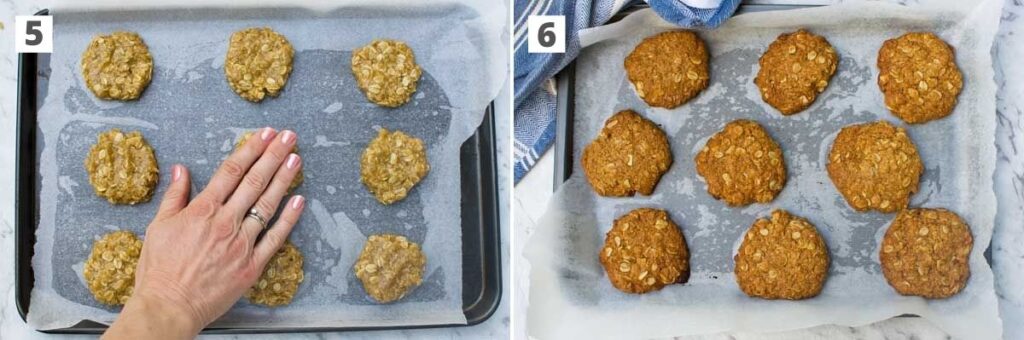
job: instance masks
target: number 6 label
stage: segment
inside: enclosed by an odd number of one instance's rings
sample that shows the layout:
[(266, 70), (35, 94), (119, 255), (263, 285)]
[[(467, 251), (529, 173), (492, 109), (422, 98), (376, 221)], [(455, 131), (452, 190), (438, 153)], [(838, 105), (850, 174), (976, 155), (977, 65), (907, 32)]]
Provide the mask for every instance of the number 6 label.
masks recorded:
[(18, 53), (52, 53), (53, 47), (52, 36), (53, 20), (53, 16), (16, 16), (15, 35), (15, 51)]
[(565, 53), (565, 16), (547, 16), (533, 15), (528, 17), (527, 29), (528, 39), (528, 53)]

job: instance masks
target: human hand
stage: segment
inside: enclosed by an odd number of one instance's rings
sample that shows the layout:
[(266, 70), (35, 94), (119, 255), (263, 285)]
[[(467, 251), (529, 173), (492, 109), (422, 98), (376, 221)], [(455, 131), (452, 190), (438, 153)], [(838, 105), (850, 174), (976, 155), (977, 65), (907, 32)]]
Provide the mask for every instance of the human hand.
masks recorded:
[(268, 221), (272, 218), (293, 179), (301, 168), (301, 158), (291, 151), (297, 140), (296, 133), (286, 130), (279, 133), (269, 127), (259, 131), (259, 138), (249, 138), (245, 145), (227, 158), (216, 172), (207, 187), (189, 203), (190, 179), (188, 171), (182, 164), (172, 166), (172, 180), (154, 219), (147, 229), (142, 251), (136, 271), (134, 292), (119, 316), (105, 336), (111, 338), (161, 337), (174, 338), (190, 338), (229, 309), (259, 277), (268, 261), (283, 244), (304, 208), (304, 197), (296, 195), (288, 201), (276, 223), (256, 242), (264, 227), (257, 218), (245, 217), (251, 208)]

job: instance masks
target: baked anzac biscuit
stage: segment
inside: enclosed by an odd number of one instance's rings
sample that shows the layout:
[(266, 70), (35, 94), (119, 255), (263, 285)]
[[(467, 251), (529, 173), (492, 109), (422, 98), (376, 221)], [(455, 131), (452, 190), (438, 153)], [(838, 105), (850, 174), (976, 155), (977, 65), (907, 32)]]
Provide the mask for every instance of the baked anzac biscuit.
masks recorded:
[(785, 115), (791, 115), (804, 110), (814, 102), (818, 94), (824, 91), (836, 69), (839, 56), (826, 39), (802, 29), (797, 32), (782, 34), (772, 43), (759, 60), (760, 68), (754, 82), (759, 88), (764, 101)]
[(743, 292), (750, 296), (768, 299), (785, 299), (794, 300), (810, 298), (819, 294), (827, 276), (829, 265), (829, 254), (825, 243), (815, 227), (805, 219), (780, 209), (772, 212), (771, 219), (758, 218), (746, 232), (738, 252), (735, 256), (735, 273), (737, 282)]
[(269, 28), (249, 28), (236, 32), (231, 36), (225, 63), (224, 70), (229, 84), (238, 95), (251, 102), (261, 102), (266, 95), (277, 96), (285, 85), (292, 70), (294, 51), (292, 46), (285, 37)]
[(830, 178), (837, 189), (856, 211), (876, 210), (882, 212), (893, 212), (904, 209), (908, 206), (910, 196), (917, 192), (923, 166), (916, 148), (904, 129), (884, 121), (845, 126), (837, 136), (830, 151), (827, 169)]
[(921, 296), (927, 298), (945, 298), (955, 295), (963, 289), (970, 275), (969, 264), (969, 257), (973, 244), (973, 239), (969, 226), (956, 214), (945, 209), (934, 209), (916, 208), (901, 211), (892, 222), (883, 239), (880, 254), (880, 262), (887, 281), (899, 294)]
[(581, 162), (585, 174), (590, 184), (599, 195), (620, 197), (631, 196), (638, 192), (643, 195), (651, 195), (659, 180), (672, 164), (672, 156), (667, 138), (663, 131), (652, 122), (629, 109), (617, 113), (608, 119), (596, 139), (584, 149)]
[(284, 245), (272, 256), (255, 285), (247, 290), (245, 297), (252, 303), (272, 307), (290, 304), (300, 285), (304, 280), (303, 261), (303, 255), (290, 241), (286, 241)]
[(146, 45), (137, 33), (120, 31), (107, 35), (101, 35), (94, 37), (82, 55), (80, 63), (82, 74), (88, 88), (98, 98), (111, 100), (133, 100), (138, 98), (151, 81), (153, 66), (153, 61)]
[(102, 303), (110, 305), (124, 305), (133, 292), (136, 267), (140, 256), (143, 243), (133, 232), (121, 230), (109, 233), (94, 242), (90, 255), (84, 265), (83, 272), (88, 288), (96, 300)]
[(358, 87), (362, 90), (370, 101), (385, 107), (398, 107), (408, 102), (416, 90), (418, 81), (422, 72), (420, 67), (416, 64), (414, 55), (410, 47), (403, 42), (394, 40), (374, 40), (373, 42), (354, 51), (351, 60), (351, 69), (356, 78)]
[(138, 130), (126, 134), (115, 128), (97, 135), (97, 143), (92, 146), (84, 162), (85, 167), (89, 175), (89, 181), (97, 195), (106, 199), (113, 204), (134, 204), (148, 201), (154, 193), (159, 174), (157, 161), (153, 150)]
[(400, 299), (421, 284), (426, 261), (426, 257), (420, 249), (419, 245), (410, 241), (403, 236), (391, 234), (370, 235), (354, 266), (355, 273), (362, 283), (365, 290), (372, 298), (381, 303), (389, 303)]
[(697, 95), (708, 86), (709, 78), (708, 60), (709, 56), (703, 41), (694, 31), (668, 31), (646, 38), (625, 58), (624, 65), (628, 78), (634, 86), (639, 97), (649, 105), (671, 109), (682, 105)]
[(945, 117), (952, 112), (963, 85), (961, 72), (955, 62), (955, 56), (952, 48), (932, 32), (914, 32), (905, 34), (895, 39), (887, 40), (879, 50), (877, 64), (879, 68), (878, 84), (884, 95), (886, 107), (895, 115), (904, 121), (911, 124), (922, 123)]
[(382, 128), (364, 151), (361, 158), (361, 181), (375, 196), (383, 204), (391, 204), (405, 198), (410, 190), (429, 172), (430, 167), (428, 162), (425, 148), (421, 140), (399, 131), (390, 132)]
[[(303, 171), (300, 169), (288, 187), (287, 192), (290, 193), (296, 188), (301, 185), (304, 179)], [(242, 137), (236, 142), (235, 149), (236, 150), (240, 149), (248, 140), (255, 132), (250, 131), (244, 133)], [(298, 154), (298, 146), (293, 146), (293, 147), (291, 152)]]
[(644, 208), (634, 210), (615, 220), (612, 228), (606, 235), (604, 246), (599, 253), (600, 260), (613, 286), (626, 293), (645, 293), (658, 290), (669, 284), (684, 283), (689, 279), (689, 254), (685, 239), (679, 228), (670, 218), (664, 210)]
[(706, 180), (708, 193), (717, 199), (723, 200), (730, 206), (748, 205), (754, 202), (765, 203), (772, 201), (782, 189), (787, 179), (785, 163), (781, 148), (758, 123), (750, 120), (736, 120), (729, 123), (720, 131), (710, 138), (695, 159), (698, 174)]

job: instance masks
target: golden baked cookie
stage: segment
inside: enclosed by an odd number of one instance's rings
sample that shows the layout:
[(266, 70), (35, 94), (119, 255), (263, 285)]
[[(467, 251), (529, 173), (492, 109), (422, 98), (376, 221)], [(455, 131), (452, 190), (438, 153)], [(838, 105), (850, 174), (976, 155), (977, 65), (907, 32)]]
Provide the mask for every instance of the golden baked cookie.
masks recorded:
[(787, 179), (785, 163), (781, 148), (757, 122), (749, 120), (736, 120), (729, 123), (720, 131), (710, 138), (695, 159), (697, 173), (706, 181), (708, 193), (717, 199), (723, 200), (730, 206), (748, 205), (755, 202), (766, 203), (772, 201), (782, 189)]
[(300, 251), (290, 241), (286, 241), (284, 245), (272, 256), (255, 285), (246, 291), (245, 296), (251, 303), (272, 307), (290, 304), (304, 278), (303, 262), (304, 258)]
[(969, 258), (973, 243), (973, 239), (969, 226), (956, 214), (945, 209), (934, 209), (916, 208), (901, 211), (892, 222), (883, 239), (880, 251), (880, 260), (884, 275), (888, 283), (900, 294), (921, 296), (927, 298), (945, 298), (955, 295), (963, 289), (970, 275)]
[(406, 237), (392, 234), (370, 235), (353, 268), (356, 275), (362, 283), (365, 290), (372, 298), (381, 303), (389, 303), (400, 299), (421, 284), (426, 261), (426, 257), (420, 249), (419, 244), (409, 241)]
[(293, 48), (285, 37), (269, 28), (249, 28), (236, 32), (231, 36), (224, 67), (225, 75), (230, 86), (241, 97), (252, 102), (260, 102), (268, 95), (276, 97), (283, 88), (288, 80), (292, 67), (294, 52)]
[(666, 211), (648, 208), (639, 208), (615, 220), (612, 228), (606, 235), (605, 242), (599, 254), (600, 261), (604, 268), (612, 285), (623, 292), (640, 294), (662, 289), (666, 285), (686, 282), (689, 277), (689, 254), (685, 239), (678, 226), (671, 220)]
[(709, 78), (709, 55), (703, 41), (694, 31), (668, 31), (646, 38), (625, 58), (624, 65), (628, 78), (634, 86), (638, 96), (649, 105), (671, 109), (680, 106), (693, 98), (708, 86)]
[(759, 88), (764, 101), (785, 115), (795, 114), (809, 107), (827, 86), (836, 69), (839, 59), (837, 53), (825, 38), (801, 29), (796, 32), (782, 34), (772, 43), (759, 60), (760, 68), (754, 82)]
[[(301, 185), (304, 179), (303, 171), (300, 169), (288, 187), (287, 192), (290, 193), (296, 188)], [(235, 150), (237, 150), (243, 146), (254, 133), (253, 131), (249, 131), (244, 133), (242, 137), (236, 142), (235, 146)], [(299, 150), (297, 145), (293, 147), (291, 152), (298, 154)]]
[(830, 151), (827, 169), (830, 178), (837, 189), (856, 211), (876, 210), (882, 212), (893, 212), (904, 209), (908, 206), (911, 195), (917, 192), (923, 165), (916, 148), (904, 129), (895, 126), (885, 121), (879, 121), (845, 126), (837, 136)]
[(159, 175), (158, 164), (152, 147), (148, 144), (139, 131), (134, 131), (127, 134), (116, 128), (98, 134), (96, 143), (92, 147), (84, 162), (84, 166), (89, 175), (89, 181), (97, 195), (106, 199), (113, 204), (134, 204), (147, 201), (153, 196)]
[(596, 139), (584, 149), (581, 161), (583, 170), (590, 184), (599, 195), (620, 197), (631, 196), (638, 192), (644, 195), (651, 195), (661, 177), (672, 165), (672, 156), (667, 137), (657, 125), (629, 109), (617, 113), (608, 119)]
[(410, 47), (403, 42), (395, 40), (374, 40), (373, 42), (354, 51), (351, 60), (351, 69), (357, 81), (357, 85), (364, 93), (370, 101), (385, 107), (398, 107), (408, 102), (416, 90), (418, 81), (422, 72), (420, 67), (416, 64), (414, 54)]
[(94, 37), (82, 55), (80, 63), (82, 75), (89, 90), (98, 98), (111, 100), (133, 100), (139, 98), (152, 79), (153, 61), (146, 45), (137, 33), (131, 32), (118, 31), (108, 35), (99, 35)]
[(364, 151), (361, 158), (361, 181), (375, 196), (383, 204), (390, 204), (405, 198), (410, 190), (429, 172), (430, 167), (427, 159), (426, 150), (421, 140), (399, 131), (390, 132), (386, 129), (382, 128)]
[(109, 233), (94, 242), (90, 255), (84, 265), (83, 272), (88, 288), (96, 300), (102, 303), (110, 305), (124, 305), (133, 292), (136, 267), (140, 256), (143, 243), (133, 232), (122, 230)]
[(805, 219), (791, 214), (784, 210), (779, 209), (772, 212), (770, 219), (758, 218), (746, 232), (738, 252), (734, 257), (736, 280), (741, 290), (749, 296), (770, 299), (785, 299), (794, 300), (810, 298), (819, 294), (827, 277), (829, 266), (829, 254), (826, 245), (814, 225)]
[(896, 116), (908, 123), (915, 124), (942, 118), (950, 114), (954, 108), (963, 85), (962, 75), (955, 61), (955, 54), (949, 45), (931, 32), (913, 32), (886, 41), (878, 52), (877, 65), (879, 69), (878, 84), (884, 95), (886, 107)]

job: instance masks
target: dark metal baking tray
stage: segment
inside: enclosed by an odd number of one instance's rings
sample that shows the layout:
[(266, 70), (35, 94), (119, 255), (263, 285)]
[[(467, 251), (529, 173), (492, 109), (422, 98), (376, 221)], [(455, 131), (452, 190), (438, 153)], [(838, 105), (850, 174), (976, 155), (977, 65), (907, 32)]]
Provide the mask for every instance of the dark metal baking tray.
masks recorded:
[[(485, 321), (497, 310), (502, 294), (501, 279), (500, 234), (497, 180), (496, 146), (493, 105), (486, 109), (481, 127), (460, 147), (462, 208), (463, 297), (463, 311), (468, 324), (446, 324), (376, 327), (313, 327), (261, 328), (207, 328), (202, 331), (207, 334), (243, 333), (318, 332), (408, 329), (471, 326)], [(16, 305), (20, 316), (24, 321), (29, 310), (34, 279), (32, 264), (35, 241), (35, 231), (39, 220), (38, 199), (39, 187), (37, 149), (37, 109), (45, 97), (50, 73), (49, 54), (27, 54), (19, 54), (16, 171), (15, 279)], [(84, 319), (73, 327), (43, 331), (47, 333), (75, 333), (94, 334), (104, 332), (106, 325)], [(47, 10), (42, 10), (35, 15), (49, 15)]]

